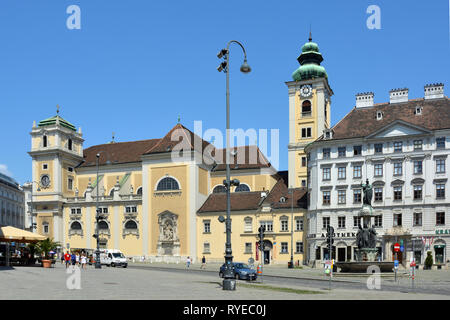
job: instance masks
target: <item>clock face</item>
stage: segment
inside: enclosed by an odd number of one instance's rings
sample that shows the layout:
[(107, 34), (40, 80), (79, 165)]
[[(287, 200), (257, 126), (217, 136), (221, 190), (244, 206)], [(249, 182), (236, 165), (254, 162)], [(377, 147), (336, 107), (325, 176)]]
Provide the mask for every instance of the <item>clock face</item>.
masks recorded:
[(301, 95), (304, 97), (310, 96), (312, 92), (312, 86), (310, 85), (303, 85), (301, 88)]
[(43, 187), (48, 187), (50, 184), (50, 179), (48, 175), (45, 175), (41, 177), (41, 183)]

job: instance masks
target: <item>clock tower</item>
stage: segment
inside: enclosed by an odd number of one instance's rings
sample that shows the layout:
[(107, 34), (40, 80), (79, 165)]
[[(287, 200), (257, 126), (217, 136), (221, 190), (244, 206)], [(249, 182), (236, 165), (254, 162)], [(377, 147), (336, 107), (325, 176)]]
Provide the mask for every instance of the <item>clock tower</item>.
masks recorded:
[(313, 42), (310, 34), (309, 41), (304, 44), (300, 55), (297, 59), (301, 66), (292, 74), (293, 81), (285, 82), (288, 87), (289, 99), (289, 136), (288, 153), (289, 187), (306, 187), (308, 171), (307, 168), (307, 156), (304, 151), (304, 147), (318, 138), (324, 133), (324, 130), (330, 128), (330, 117), (331, 97), (333, 92), (328, 83), (328, 77), (324, 67), (319, 64), (324, 60), (317, 44)]
[(63, 230), (62, 208), (66, 197), (75, 195), (76, 185), (75, 168), (83, 161), (83, 142), (81, 128), (77, 131), (74, 125), (73, 125), (59, 116), (59, 107), (57, 107), (57, 115), (53, 117), (40, 121), (37, 126), (34, 121), (31, 133), (31, 151), (28, 152), (32, 159), (32, 200), (30, 203), (33, 222), (37, 224), (35, 232), (53, 239), (59, 242), (63, 245)]

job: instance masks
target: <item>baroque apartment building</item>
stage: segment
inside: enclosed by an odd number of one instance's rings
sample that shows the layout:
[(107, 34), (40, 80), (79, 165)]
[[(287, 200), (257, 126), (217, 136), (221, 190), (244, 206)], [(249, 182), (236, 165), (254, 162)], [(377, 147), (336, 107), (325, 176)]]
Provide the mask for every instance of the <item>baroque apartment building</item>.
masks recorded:
[[(162, 138), (125, 142), (114, 142), (83, 148), (84, 139), (81, 131), (58, 115), (34, 124), (31, 132), (32, 148), (29, 153), (32, 157), (33, 179), (38, 185), (32, 189), (32, 210), (38, 233), (53, 238), (62, 244), (62, 250), (82, 249), (90, 252), (96, 248), (96, 240), (93, 236), (98, 228), (100, 248), (121, 249), (126, 256), (161, 261), (184, 261), (188, 255), (195, 261), (205, 256), (208, 260), (224, 260), (225, 226), (220, 226), (217, 217), (225, 212), (225, 206), (223, 180), (225, 179), (224, 150), (218, 150), (179, 123)], [(235, 148), (231, 166), (232, 179), (240, 179), (240, 186), (232, 188), (232, 212), (233, 254), (235, 261), (247, 262), (249, 258), (257, 258), (256, 242), (259, 224), (271, 225), (272, 229), (268, 231), (266, 253), (270, 263), (289, 261), (286, 244), (290, 247), (291, 227), (290, 220), (295, 212), (296, 226), (296, 260), (303, 261), (303, 229), (302, 220), (307, 206), (301, 189), (294, 189), (295, 202), (288, 193), (286, 174), (278, 173), (256, 147), (247, 146)], [(286, 201), (293, 204), (290, 210), (285, 209)], [(175, 152), (182, 142), (183, 153)], [(100, 220), (96, 222), (97, 206), (99, 210)], [(248, 159), (257, 159), (254, 164)]]
[(0, 226), (12, 226), (18, 228), (23, 229), (25, 221), (24, 198), (24, 193), (22, 189), (18, 183), (12, 178), (7, 175), (0, 173)]
[(335, 231), (335, 249), (332, 256), (339, 261), (355, 261), (355, 237), (358, 230), (358, 212), (362, 205), (362, 184), (368, 179), (373, 188), (372, 206), (376, 215), (372, 222), (378, 234), (379, 257), (386, 261), (394, 261), (393, 244), (399, 242), (405, 250), (399, 253), (397, 258), (404, 266), (414, 256), (418, 264), (423, 264), (428, 250), (432, 252), (435, 264), (445, 264), (450, 258), (450, 197), (448, 175), (450, 168), (450, 101), (444, 94), (444, 84), (432, 84), (424, 86), (424, 98), (408, 99), (408, 89), (390, 90), (390, 102), (373, 104), (374, 93), (356, 94), (356, 106), (342, 119), (313, 143), (307, 146), (309, 178), (308, 182), (309, 202), (307, 218), (309, 227), (307, 238), (310, 263), (322, 261), (328, 257), (325, 235), (327, 226), (332, 225)]

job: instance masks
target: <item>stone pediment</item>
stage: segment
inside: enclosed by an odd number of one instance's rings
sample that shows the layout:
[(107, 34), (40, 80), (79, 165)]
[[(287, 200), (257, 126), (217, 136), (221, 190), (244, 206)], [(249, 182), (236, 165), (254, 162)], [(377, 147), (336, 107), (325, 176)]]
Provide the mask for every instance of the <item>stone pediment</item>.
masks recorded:
[(428, 134), (431, 132), (426, 129), (401, 120), (397, 120), (366, 137), (372, 139), (394, 137), (406, 136), (413, 135)]
[(391, 185), (403, 185), (404, 183), (404, 181), (400, 179), (397, 179), (393, 181), (392, 180)]

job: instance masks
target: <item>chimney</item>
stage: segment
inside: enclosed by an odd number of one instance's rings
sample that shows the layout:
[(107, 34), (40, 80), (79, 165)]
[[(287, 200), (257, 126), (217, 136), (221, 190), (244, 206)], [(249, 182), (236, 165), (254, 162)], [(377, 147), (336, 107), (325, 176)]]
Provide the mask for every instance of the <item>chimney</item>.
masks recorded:
[(424, 86), (424, 98), (425, 100), (432, 99), (444, 98), (444, 84), (442, 83), (437, 83), (435, 84), (428, 84)]
[(374, 96), (374, 93), (372, 92), (369, 92), (365, 93), (360, 93), (356, 94), (356, 108), (367, 107), (372, 107), (374, 104), (374, 99), (373, 101)]
[(390, 102), (391, 104), (404, 102), (408, 102), (408, 94), (409, 90), (408, 88), (405, 88), (401, 89), (394, 89), (390, 90)]

